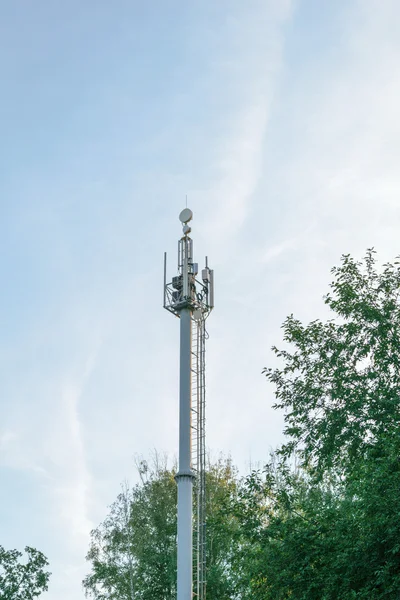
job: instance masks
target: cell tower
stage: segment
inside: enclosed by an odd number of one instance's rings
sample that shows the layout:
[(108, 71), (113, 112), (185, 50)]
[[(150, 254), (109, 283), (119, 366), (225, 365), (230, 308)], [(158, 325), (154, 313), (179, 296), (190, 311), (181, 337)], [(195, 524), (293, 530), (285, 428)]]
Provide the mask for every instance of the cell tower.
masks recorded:
[[(205, 437), (205, 351), (206, 333), (205, 322), (214, 305), (214, 290), (213, 271), (209, 269), (207, 257), (200, 279), (198, 265), (193, 259), (193, 242), (189, 235), (191, 231), (189, 224), (193, 217), (192, 211), (187, 208), (181, 212), (179, 217), (183, 227), (183, 236), (178, 243), (178, 275), (173, 278), (171, 283), (167, 283), (166, 277), (167, 263), (166, 252), (164, 256), (164, 307), (180, 319), (180, 365), (179, 418), (179, 466), (176, 478), (178, 489), (177, 573), (177, 600), (206, 600), (206, 500), (205, 477), (206, 458)], [(195, 518), (193, 520), (193, 495), (194, 499)]]

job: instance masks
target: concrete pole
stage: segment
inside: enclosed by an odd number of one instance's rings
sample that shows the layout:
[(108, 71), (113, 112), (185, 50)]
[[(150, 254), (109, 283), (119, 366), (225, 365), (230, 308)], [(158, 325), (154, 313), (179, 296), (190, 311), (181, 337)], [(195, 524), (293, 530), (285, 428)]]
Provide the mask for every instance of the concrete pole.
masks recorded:
[(192, 501), (194, 475), (191, 469), (191, 348), (192, 344), (191, 309), (183, 308), (180, 312), (180, 410), (179, 433), (179, 470), (176, 478), (178, 486), (177, 558), (177, 600), (192, 600), (193, 571), (192, 514)]

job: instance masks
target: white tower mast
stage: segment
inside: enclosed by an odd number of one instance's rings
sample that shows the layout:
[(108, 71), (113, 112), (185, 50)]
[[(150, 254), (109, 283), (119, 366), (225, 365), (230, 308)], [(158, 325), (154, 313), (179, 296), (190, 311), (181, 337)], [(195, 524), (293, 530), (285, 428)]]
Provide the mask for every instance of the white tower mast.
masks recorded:
[[(176, 478), (178, 486), (177, 576), (177, 600), (191, 600), (194, 594), (198, 600), (205, 600), (206, 595), (205, 574), (205, 417), (205, 320), (214, 305), (213, 271), (209, 269), (206, 258), (206, 267), (202, 271), (202, 282), (198, 278), (198, 264), (193, 262), (193, 242), (189, 235), (191, 229), (188, 224), (193, 218), (192, 210), (186, 208), (181, 212), (179, 217), (183, 225), (183, 237), (179, 240), (178, 251), (178, 276), (174, 277), (171, 283), (166, 283), (166, 253), (164, 259), (164, 307), (175, 315), (180, 318), (180, 380), (179, 403), (179, 468)], [(195, 561), (193, 564), (193, 485), (196, 481), (195, 550)], [(195, 589), (193, 589), (193, 566), (195, 570)], [(196, 434), (192, 441), (192, 431)]]

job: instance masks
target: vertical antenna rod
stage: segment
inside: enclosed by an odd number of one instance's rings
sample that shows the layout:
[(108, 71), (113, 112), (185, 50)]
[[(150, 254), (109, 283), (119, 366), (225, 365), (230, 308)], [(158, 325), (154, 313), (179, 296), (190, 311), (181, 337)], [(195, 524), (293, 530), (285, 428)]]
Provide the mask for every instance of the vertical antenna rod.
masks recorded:
[[(200, 374), (191, 358), (197, 354), (193, 352), (192, 341), (193, 324), (197, 322), (203, 332), (205, 319), (213, 307), (214, 292), (213, 287), (213, 272), (207, 266), (202, 271), (202, 280), (195, 279), (198, 274), (198, 264), (193, 262), (193, 243), (189, 235), (191, 229), (188, 223), (194, 218), (191, 209), (185, 208), (180, 214), (179, 218), (183, 225), (183, 237), (179, 240), (178, 251), (178, 276), (174, 277), (171, 283), (166, 283), (166, 255), (164, 261), (164, 307), (180, 319), (180, 376), (179, 399), (179, 468), (176, 478), (178, 490), (177, 575), (177, 600), (192, 600), (193, 594), (200, 600), (205, 600), (205, 539), (201, 546), (197, 543), (195, 573), (202, 572), (201, 587), (197, 581), (196, 590), (193, 590), (193, 484), (197, 477), (197, 486), (201, 486), (202, 494), (196, 496), (204, 499), (201, 509), (196, 510), (198, 520), (200, 514), (202, 520), (196, 524), (196, 531), (203, 531), (205, 526), (205, 479), (205, 462), (198, 459), (199, 445), (205, 457), (204, 432), (204, 410), (196, 411), (196, 424), (192, 424), (193, 402), (192, 377), (196, 376), (195, 385), (198, 390), (199, 374), (204, 379), (204, 363)], [(196, 452), (196, 465), (193, 464), (192, 445), (192, 429), (198, 433), (195, 444)], [(202, 400), (204, 400), (204, 385), (202, 387)]]

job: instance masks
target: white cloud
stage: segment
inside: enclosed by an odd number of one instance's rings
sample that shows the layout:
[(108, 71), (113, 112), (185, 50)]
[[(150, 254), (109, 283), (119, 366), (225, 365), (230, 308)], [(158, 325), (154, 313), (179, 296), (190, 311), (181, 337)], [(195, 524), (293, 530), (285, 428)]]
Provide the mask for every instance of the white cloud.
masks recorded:
[(217, 248), (210, 248), (214, 253), (223, 251), (221, 240), (234, 244), (234, 237), (244, 225), (262, 173), (263, 153), (274, 96), (279, 82), (282, 67), (284, 39), (283, 26), (292, 15), (292, 1), (280, 2), (272, 0), (265, 3), (257, 3), (257, 10), (253, 5), (241, 10), (235, 19), (227, 19), (231, 40), (228, 46), (229, 54), (221, 50), (218, 63), (219, 69), (213, 79), (222, 97), (217, 134), (210, 129), (204, 150), (209, 156), (211, 179), (202, 190), (191, 190), (190, 195), (194, 205), (201, 205), (199, 212), (199, 230), (202, 236), (207, 237), (208, 245), (215, 239)]
[[(79, 415), (79, 402), (83, 394), (85, 381), (90, 375), (94, 368), (95, 362), (92, 354), (85, 367), (85, 373), (80, 381), (65, 384), (61, 392), (62, 416), (65, 428), (61, 438), (57, 440), (53, 439), (50, 451), (52, 458), (57, 457), (59, 462), (61, 481), (57, 481), (58, 477), (54, 472), (54, 487), (52, 491), (59, 507), (59, 514), (65, 521), (65, 527), (71, 537), (78, 542), (87, 544), (89, 534), (93, 526), (89, 516), (89, 499), (91, 491), (91, 477), (85, 460), (85, 447), (81, 421)], [(62, 450), (59, 455), (56, 448), (58, 444), (62, 445)]]
[(0, 447), (3, 451), (11, 443), (18, 439), (18, 434), (17, 436), (16, 432), (10, 431), (5, 431), (0, 434)]
[(232, 128), (232, 134), (220, 144), (216, 166), (218, 182), (212, 193), (213, 200), (212, 225), (207, 228), (210, 239), (232, 237), (243, 224), (248, 214), (248, 206), (255, 191), (259, 180), (262, 160), (263, 145), (268, 122), (269, 104), (268, 98), (262, 97), (259, 102), (251, 105), (242, 110), (242, 114), (236, 115)]

